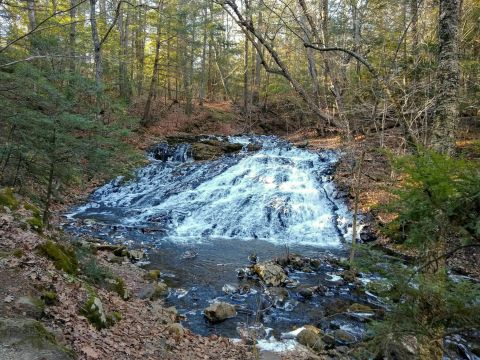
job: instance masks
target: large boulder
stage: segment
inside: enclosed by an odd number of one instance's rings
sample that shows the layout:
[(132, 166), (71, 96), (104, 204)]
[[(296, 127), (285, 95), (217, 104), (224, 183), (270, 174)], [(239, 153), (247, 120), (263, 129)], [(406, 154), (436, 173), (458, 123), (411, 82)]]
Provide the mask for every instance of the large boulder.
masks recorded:
[(223, 321), (229, 318), (236, 316), (236, 311), (234, 306), (228, 303), (222, 302), (216, 302), (205, 308), (204, 313), (205, 317), (212, 323), (218, 323)]
[(285, 281), (287, 280), (287, 276), (284, 271), (282, 267), (272, 262), (265, 262), (254, 265), (253, 270), (267, 286), (279, 286), (284, 285)]
[(73, 352), (70, 351), (63, 346), (58, 344), (54, 336), (46, 330), (40, 322), (30, 319), (22, 319), (18, 318), (14, 319), (4, 318), (0, 318), (0, 359), (30, 360), (33, 359), (56, 360), (69, 360), (74, 358)]

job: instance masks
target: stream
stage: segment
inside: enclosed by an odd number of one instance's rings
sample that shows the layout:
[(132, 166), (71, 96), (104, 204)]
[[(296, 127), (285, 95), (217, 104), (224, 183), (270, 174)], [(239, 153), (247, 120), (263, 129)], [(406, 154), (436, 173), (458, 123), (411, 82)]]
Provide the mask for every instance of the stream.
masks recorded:
[[(315, 152), (297, 148), (279, 138), (264, 136), (238, 136), (228, 138), (228, 142), (242, 145), (244, 149), (235, 154), (225, 155), (216, 160), (199, 162), (192, 161), (190, 145), (184, 143), (171, 148), (162, 143), (148, 153), (150, 163), (136, 172), (134, 179), (128, 181), (120, 176), (95, 191), (88, 202), (71, 210), (67, 230), (78, 233), (86, 233), (106, 240), (148, 250), (148, 268), (161, 270), (163, 279), (171, 288), (166, 300), (167, 305), (174, 305), (185, 318), (184, 325), (202, 335), (216, 334), (239, 339), (239, 329), (259, 325), (262, 329), (257, 335), (259, 346), (267, 350), (287, 350), (294, 346), (292, 330), (307, 324), (321, 325), (327, 330), (342, 329), (358, 340), (365, 335), (367, 314), (340, 315), (322, 323), (328, 308), (340, 300), (376, 304), (377, 299), (371, 294), (355, 295), (353, 284), (348, 284), (337, 275), (343, 270), (325, 259), (347, 255), (346, 241), (351, 241), (351, 216), (344, 200), (337, 192), (331, 177), (339, 155), (332, 151)], [(285, 257), (287, 252), (318, 259), (316, 269), (290, 269), (286, 288), (268, 289), (255, 278), (238, 276), (250, 263), (254, 253), (258, 262)], [(218, 324), (211, 324), (203, 317), (203, 309), (219, 299), (237, 307), (237, 316)], [(313, 287), (322, 287), (322, 293), (307, 293)], [(254, 144), (256, 151), (248, 151), (248, 144)]]

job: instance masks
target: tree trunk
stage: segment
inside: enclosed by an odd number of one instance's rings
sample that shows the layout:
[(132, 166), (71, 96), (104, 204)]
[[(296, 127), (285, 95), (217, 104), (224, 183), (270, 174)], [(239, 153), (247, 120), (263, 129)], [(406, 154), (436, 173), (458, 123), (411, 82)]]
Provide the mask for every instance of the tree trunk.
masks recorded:
[(145, 54), (145, 30), (146, 18), (144, 15), (145, 13), (140, 6), (137, 10), (137, 28), (135, 34), (135, 46), (136, 68), (136, 88), (137, 96), (141, 97), (143, 93), (144, 72)]
[(69, 72), (71, 77), (75, 72), (75, 60), (76, 48), (75, 50), (76, 44), (76, 19), (77, 9), (75, 6), (78, 0), (70, 0), (70, 6), (71, 8), (69, 12), (71, 22), (69, 36), (69, 52), (70, 56), (69, 63)]
[[(250, 97), (249, 86), (249, 44), (248, 37), (249, 36), (245, 35), (244, 44), (244, 61), (243, 92), (243, 105), (244, 111), (247, 115), (249, 112)], [(245, 4), (246, 18), (251, 21), (249, 14), (250, 10), (249, 8), (249, 4), (248, 0), (245, 0)]]
[(35, 4), (35, 0), (27, 0), (28, 20), (29, 20), (28, 25), (28, 31), (32, 31), (36, 26), (36, 21)]
[[(252, 103), (258, 106), (260, 99), (261, 77), (261, 70), (262, 66), (261, 59), (261, 54), (258, 53), (258, 49), (255, 52), (255, 66), (254, 81), (254, 85), (252, 93)], [(258, 15), (258, 28), (261, 30), (263, 26), (263, 18), (262, 11), (260, 8)], [(259, 48), (261, 47), (257, 38), (257, 47)]]
[(96, 0), (90, 0), (90, 18), (92, 37), (94, 52), (95, 78), (96, 91), (97, 101), (97, 107), (99, 104), (99, 100), (101, 95), (102, 89), (103, 68), (102, 61), (101, 46), (98, 31), (96, 17)]
[(458, 124), (458, 100), (459, 78), (460, 75), (458, 53), (459, 11), (459, 0), (440, 0), (439, 25), (438, 33), (439, 41), (439, 60), (437, 72), (436, 89), (437, 97), (432, 136), (432, 147), (437, 151), (450, 155), (454, 153), (455, 145), (456, 131)]
[[(159, 63), (161, 40), (161, 32), (160, 17), (159, 19), (157, 29), (156, 43), (155, 52), (155, 56), (153, 70), (151, 79), (150, 84), (148, 96), (144, 110), (143, 117), (142, 115), (141, 125), (145, 127), (149, 125), (150, 121), (150, 116), (151, 106), (157, 84)], [(161, 7), (159, 4), (159, 10)]]
[(47, 188), (46, 197), (43, 215), (43, 223), (44, 227), (48, 228), (49, 221), (50, 207), (51, 200), (53, 187), (53, 183), (55, 171), (56, 159), (55, 153), (56, 149), (55, 150), (56, 144), (56, 126), (53, 130), (52, 138), (50, 143), (51, 149), (51, 153), (49, 174)]
[(207, 33), (208, 23), (208, 16), (207, 9), (206, 4), (203, 9), (203, 34), (202, 47), (201, 70), (201, 75), (199, 93), (199, 103), (202, 107), (205, 99), (206, 85), (206, 67), (207, 45), (207, 39), (208, 31)]
[(119, 32), (119, 89), (120, 97), (128, 102), (130, 98), (130, 90), (128, 70), (127, 62), (128, 52), (128, 39), (129, 17), (128, 12), (125, 19), (124, 13), (122, 7), (120, 7), (118, 17), (117, 24)]

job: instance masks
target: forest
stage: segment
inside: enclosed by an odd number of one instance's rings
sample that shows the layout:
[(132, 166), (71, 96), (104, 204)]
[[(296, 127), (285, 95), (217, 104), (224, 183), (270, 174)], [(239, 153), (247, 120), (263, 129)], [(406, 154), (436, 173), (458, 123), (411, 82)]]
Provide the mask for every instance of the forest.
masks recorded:
[(480, 0), (0, 0), (0, 359), (422, 359), (480, 359)]

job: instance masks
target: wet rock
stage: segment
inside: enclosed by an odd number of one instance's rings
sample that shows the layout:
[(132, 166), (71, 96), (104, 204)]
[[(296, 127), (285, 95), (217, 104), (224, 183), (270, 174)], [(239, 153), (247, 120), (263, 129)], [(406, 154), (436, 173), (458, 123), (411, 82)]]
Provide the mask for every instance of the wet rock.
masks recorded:
[(156, 300), (168, 294), (168, 286), (163, 282), (152, 282), (141, 289), (139, 293), (138, 292), (138, 297), (142, 299)]
[(204, 313), (205, 317), (212, 323), (217, 323), (221, 322), (225, 320), (236, 316), (236, 311), (234, 306), (228, 303), (222, 302), (216, 302), (205, 308)]
[(238, 288), (233, 285), (229, 284), (225, 284), (222, 288), (222, 291), (226, 294), (232, 294), (236, 292), (237, 292)]
[(341, 329), (338, 329), (333, 332), (334, 340), (335, 338), (335, 343), (339, 345), (348, 345), (356, 342), (358, 340), (353, 335)]
[(272, 287), (267, 290), (267, 293), (271, 296), (273, 304), (277, 307), (283, 307), (288, 299), (289, 295), (288, 290), (282, 287)]
[(253, 270), (267, 286), (277, 286), (284, 285), (287, 277), (282, 267), (272, 262), (264, 262), (266, 263), (261, 263), (254, 265)]
[(305, 326), (305, 329), (300, 332), (297, 336), (297, 341), (301, 344), (310, 348), (315, 351), (322, 351), (324, 348), (324, 343), (323, 343), (321, 330), (318, 329), (312, 326)]
[(14, 359), (19, 360), (34, 359), (57, 360), (69, 360), (74, 358), (73, 352), (70, 351), (56, 342), (54, 335), (47, 331), (40, 322), (29, 319), (14, 319), (0, 318), (0, 359)]
[(333, 299), (333, 300), (324, 305), (325, 315), (327, 316), (331, 316), (335, 314), (339, 314), (345, 312), (350, 304), (346, 301), (341, 299)]
[(351, 304), (353, 305), (348, 306), (347, 310), (349, 311), (347, 312), (360, 313), (364, 313), (373, 314), (374, 312), (374, 311), (370, 306), (362, 304), (356, 303)]
[(248, 345), (252, 345), (256, 343), (258, 339), (262, 339), (267, 335), (264, 325), (261, 323), (259, 323), (249, 326), (241, 322), (236, 329), (241, 339)]
[(362, 242), (371, 242), (377, 240), (377, 238), (371, 227), (372, 226), (367, 225), (363, 227), (361, 232), (360, 234), (360, 238)]
[(405, 360), (414, 359), (418, 357), (418, 344), (417, 339), (413, 336), (394, 337), (390, 336), (384, 340), (383, 347), (379, 352), (377, 358), (391, 359), (400, 360)]
[(156, 270), (150, 270), (145, 274), (146, 279), (153, 281), (158, 281), (160, 277), (161, 273), (160, 270), (154, 269)]
[(223, 155), (238, 152), (244, 147), (240, 144), (233, 144), (226, 141), (222, 141), (211, 139), (207, 140), (203, 140), (192, 144), (192, 152), (194, 160), (210, 160), (215, 159)]
[(142, 260), (145, 256), (145, 254), (143, 250), (128, 250), (127, 254), (128, 258), (132, 261), (138, 261)]
[(304, 289), (300, 289), (299, 294), (300, 295), (304, 298), (307, 299), (311, 299), (313, 297), (314, 291), (313, 292), (312, 288), (302, 288)]
[(347, 282), (351, 283), (355, 282), (357, 277), (360, 274), (354, 270), (344, 270), (341, 274), (342, 279), (346, 281)]
[(250, 143), (247, 145), (247, 151), (250, 152), (258, 151), (262, 149), (262, 146), (260, 144), (256, 144)]
[(180, 323), (172, 323), (167, 326), (167, 330), (170, 335), (177, 337), (181, 337), (184, 335), (185, 331), (183, 327)]

